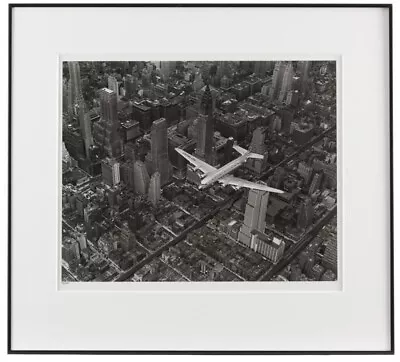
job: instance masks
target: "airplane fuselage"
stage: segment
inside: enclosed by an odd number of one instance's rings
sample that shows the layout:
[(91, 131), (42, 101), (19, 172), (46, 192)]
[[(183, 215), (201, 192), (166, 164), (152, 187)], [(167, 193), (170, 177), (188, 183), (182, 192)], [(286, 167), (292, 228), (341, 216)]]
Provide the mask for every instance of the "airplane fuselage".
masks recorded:
[(235, 189), (244, 188), (254, 189), (266, 192), (283, 193), (283, 191), (269, 187), (266, 184), (254, 182), (236, 177), (230, 174), (234, 170), (244, 163), (250, 158), (260, 160), (264, 160), (264, 155), (263, 155), (249, 151), (237, 145), (233, 145), (233, 147), (240, 155), (239, 157), (218, 169), (179, 148), (175, 148), (175, 150), (191, 163), (194, 171), (201, 170), (200, 183), (199, 188), (203, 189), (211, 185), (215, 182), (220, 182), (223, 186), (230, 185)]
[(248, 153), (244, 154), (225, 165), (207, 175), (201, 180), (201, 184), (203, 188), (208, 186), (212, 184), (221, 178), (230, 173), (237, 168), (247, 161), (250, 153), (249, 151)]

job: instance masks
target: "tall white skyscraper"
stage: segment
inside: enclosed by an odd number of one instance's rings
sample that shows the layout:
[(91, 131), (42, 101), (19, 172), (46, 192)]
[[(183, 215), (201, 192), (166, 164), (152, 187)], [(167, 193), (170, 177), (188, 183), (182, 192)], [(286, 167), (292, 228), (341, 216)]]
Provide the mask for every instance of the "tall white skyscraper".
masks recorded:
[(278, 100), (281, 102), (285, 102), (289, 91), (292, 89), (292, 84), (294, 73), (293, 69), (293, 65), (291, 61), (288, 61), (285, 67), (279, 95)]
[(160, 199), (161, 193), (161, 189), (160, 174), (157, 170), (151, 177), (149, 187), (148, 193), (148, 197), (150, 201), (153, 205), (154, 206), (157, 204)]
[(79, 62), (75, 61), (71, 62), (68, 62), (69, 76), (69, 82), (67, 88), (68, 112), (71, 117), (78, 115), (76, 111), (78, 106), (83, 100), (82, 90), (81, 86), (80, 69)]
[(115, 162), (112, 166), (112, 174), (113, 184), (114, 186), (120, 183), (120, 164), (117, 162)]
[(269, 192), (258, 190), (251, 189), (249, 191), (248, 200), (246, 205), (244, 221), (242, 226), (239, 232), (239, 241), (248, 246), (250, 246), (253, 238), (252, 231), (257, 230), (263, 233), (265, 229), (266, 225), (266, 215), (268, 203), (269, 196)]

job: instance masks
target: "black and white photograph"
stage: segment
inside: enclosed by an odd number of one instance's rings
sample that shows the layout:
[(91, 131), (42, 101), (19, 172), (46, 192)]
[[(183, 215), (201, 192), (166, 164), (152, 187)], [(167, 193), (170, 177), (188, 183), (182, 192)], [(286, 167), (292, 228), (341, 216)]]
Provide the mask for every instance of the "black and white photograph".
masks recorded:
[(345, 4), (340, 3), (306, 4), (296, 0), (291, 3), (161, 3), (13, 4), (9, 5), (8, 112), (8, 146), (7, 350), (9, 354), (120, 355), (295, 355), (307, 359), (309, 355), (394, 355), (394, 264), (394, 158), (396, 146), (393, 117), (394, 60), (392, 3)]
[(62, 282), (184, 282), (245, 281), (304, 282), (337, 281), (338, 275), (337, 218), (336, 65), (335, 60), (229, 61), (66, 61), (62, 62), (62, 237), (61, 254)]

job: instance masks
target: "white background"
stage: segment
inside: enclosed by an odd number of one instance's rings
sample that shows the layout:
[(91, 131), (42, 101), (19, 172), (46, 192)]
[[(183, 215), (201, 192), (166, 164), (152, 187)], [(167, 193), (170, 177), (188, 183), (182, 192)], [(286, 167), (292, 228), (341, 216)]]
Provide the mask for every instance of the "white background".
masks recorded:
[[(35, 155), (35, 151), (36, 153), (38, 151), (34, 148), (28, 147), (28, 149), (25, 149), (25, 153), (27, 158), (27, 162), (33, 164), (37, 164), (35, 165), (39, 168), (36, 168), (36, 174), (35, 172), (30, 175), (33, 180), (32, 182), (38, 181), (37, 180), (37, 176), (41, 175), (42, 171), (38, 172), (40, 170), (44, 167), (44, 169), (47, 165), (46, 164), (41, 167), (38, 166), (40, 166), (40, 162), (38, 162), (44, 158), (40, 155)], [(373, 113), (374, 105), (369, 102), (368, 101), (368, 97), (367, 99), (363, 98), (363, 104), (359, 104), (359, 109), (357, 109), (358, 114), (354, 114), (354, 118), (358, 120), (357, 124), (357, 127), (361, 127), (360, 123), (358, 123), (364, 120), (368, 119), (369, 116), (371, 116), (371, 110)], [(35, 294), (38, 290), (36, 287), (35, 283), (35, 279), (38, 278), (42, 278), (40, 277), (44, 274), (40, 274), (44, 271), (40, 271), (40, 264), (38, 270), (34, 270), (31, 277), (29, 276), (26, 278), (30, 280), (29, 285), (24, 284), (26, 288), (25, 293), (30, 290)], [(26, 107), (22, 107), (25, 113), (25, 121), (28, 121), (32, 123), (37, 127), (40, 120), (38, 120), (36, 114), (35, 116), (35, 112), (30, 109)], [(37, 73), (33, 71), (31, 66), (35, 63), (35, 58), (34, 54), (37, 53), (33, 50), (31, 54), (30, 55), (29, 61), (27, 61), (27, 66), (25, 67), (29, 68), (24, 72), (29, 71), (34, 74), (36, 74)], [(357, 282), (362, 284), (366, 282), (369, 283), (367, 282), (373, 283), (374, 278), (369, 277), (365, 273), (361, 273), (361, 274), (358, 278)], [(225, 304), (228, 309), (230, 304), (232, 304), (243, 301), (247, 298), (243, 297), (244, 296), (237, 298), (237, 297), (232, 301), (233, 297), (229, 295), (228, 299), (228, 303)], [(368, 304), (368, 300), (363, 300), (361, 304), (357, 304), (355, 311), (355, 315), (360, 310), (362, 310), (364, 306)], [(40, 207), (40, 203), (38, 199), (39, 195), (37, 193), (38, 189), (34, 189), (32, 190), (31, 191), (31, 196), (36, 195), (35, 201), (37, 202), (36, 207)], [(379, 167), (383, 165), (377, 165), (378, 169), (378, 170), (374, 167), (377, 171), (371, 170), (370, 171), (372, 175), (371, 176), (371, 183), (376, 178), (376, 174), (374, 173), (380, 173), (379, 168)], [(363, 31), (362, 34), (364, 37), (365, 42), (371, 42), (371, 38), (367, 32)], [(111, 301), (110, 300), (110, 305), (111, 309), (118, 309), (121, 307), (113, 300), (111, 305)], [(371, 151), (367, 149), (366, 154), (362, 155), (358, 155), (360, 159), (363, 155), (366, 158), (370, 160), (369, 156), (372, 156), (368, 153)], [(34, 85), (30, 86), (28, 85), (32, 83), (31, 81), (27, 81), (28, 87), (29, 88), (31, 89), (34, 94), (35, 90), (35, 86)], [(189, 315), (193, 315), (193, 310), (192, 312), (187, 304), (183, 310), (183, 311), (187, 310), (189, 313)], [(355, 90), (350, 90), (347, 86), (345, 89), (344, 96), (348, 97), (347, 91), (348, 92), (354, 91)], [(43, 110), (44, 114), (48, 116), (48, 115), (52, 113), (52, 112), (45, 108)], [(29, 224), (29, 221), (26, 223), (23, 222), (23, 220), (18, 220), (18, 225), (25, 225)], [(238, 343), (234, 343), (231, 339), (230, 343), (232, 343), (233, 348), (239, 348)], [(240, 49), (247, 48), (243, 51), (247, 51), (248, 47), (248, 43), (245, 43), (242, 48), (242, 43)], [(271, 36), (276, 39), (280, 34), (275, 32), (271, 34)], [(357, 30), (361, 30), (359, 24), (361, 23), (357, 22), (354, 24)], [(356, 88), (358, 88), (361, 93), (364, 89), (364, 87), (360, 87), (359, 83)], [(359, 43), (354, 45), (354, 49), (358, 51)], [(354, 96), (355, 100), (359, 99), (359, 94), (354, 94)], [(218, 338), (218, 335), (213, 337), (212, 332), (214, 331), (210, 331), (210, 336), (214, 338)], [(92, 33), (94, 37), (97, 33), (95, 29), (90, 33)], [(296, 50), (298, 49), (293, 49), (293, 47), (291, 47), (291, 51), (289, 52), (293, 53), (295, 51), (299, 52)], [(42, 89), (46, 85), (42, 84), (37, 85)], [(224, 348), (224, 346), (219, 343), (217, 348)], [(53, 101), (49, 101), (50, 107), (50, 108), (54, 106), (54, 104), (52, 105)], [(374, 61), (370, 59), (365, 59), (365, 62), (368, 64), (369, 61)], [(368, 295), (374, 296), (372, 295), (374, 295), (372, 290), (371, 289)], [(43, 213), (47, 213), (50, 211), (44, 208)], [(359, 64), (359, 67), (364, 67), (367, 65), (365, 64)], [(38, 241), (37, 238), (32, 238), (32, 242), (37, 241)], [(239, 319), (238, 324), (243, 324), (239, 317)], [(55, 322), (54, 318), (50, 318), (50, 321)], [(369, 202), (373, 202), (374, 197), (373, 199), (368, 199)], [(368, 226), (372, 227), (372, 225), (365, 225), (365, 226), (368, 230)], [(313, 340), (317, 343), (321, 346), (321, 342), (320, 344), (317, 340)], [(29, 132), (31, 130), (30, 126), (27, 126)], [(375, 137), (379, 137), (379, 133), (376, 133)], [(358, 266), (362, 265), (363, 261), (361, 260), (359, 265)], [(209, 313), (205, 313), (206, 318), (208, 315), (209, 317)], [(112, 19), (112, 17), (108, 19), (111, 23)], [(340, 26), (344, 26), (342, 22), (340, 22)], [(292, 34), (292, 38), (296, 36), (296, 34)], [(364, 74), (367, 78), (370, 74)], [(47, 70), (48, 73), (51, 73), (53, 71)], [(43, 255), (47, 255), (46, 251), (45, 250)], [(5, 69), (7, 68), (3, 67), (4, 71), (4, 73), (6, 73)], [(295, 332), (296, 328), (295, 326), (295, 328), (291, 330)], [(30, 231), (29, 229), (31, 235), (33, 234), (31, 229)], [(38, 305), (38, 310), (40, 310), (40, 305)], [(287, 339), (285, 344), (289, 344)], [(167, 344), (171, 347), (171, 342)], [(35, 30), (36, 25), (31, 31)], [(348, 35), (350, 39), (351, 33), (348, 34)], [(373, 27), (373, 24), (370, 24), (370, 27)], [(33, 94), (29, 92), (28, 92), (25, 94)], [(362, 113), (366, 111), (368, 111), (366, 114)], [(374, 230), (369, 230), (370, 232), (374, 232)], [(371, 286), (371, 284), (369, 284), (366, 288)], [(3, 143), (3, 147), (4, 149), (5, 142)], [(38, 28), (40, 24), (36, 24)], [(369, 195), (365, 195), (370, 197), (373, 195)], [(2, 221), (5, 221), (5, 217), (4, 217)], [(13, 222), (16, 222), (15, 218), (14, 218)], [(379, 254), (379, 250), (375, 251)], [(51, 274), (47, 277), (51, 278)], [(203, 309), (199, 308), (198, 311), (202, 310)], [(200, 317), (204, 318), (204, 314)], [(225, 321), (229, 324), (229, 320)], [(325, 24), (327, 19), (324, 19)], [(379, 255), (374, 255), (379, 258)], [(203, 33), (206, 31), (204, 30), (201, 32)], [(50, 95), (50, 99), (55, 99), (51, 97)], [(49, 220), (50, 225), (51, 224), (51, 220)], [(347, 252), (347, 248), (346, 251), (346, 255), (348, 255)], [(199, 329), (196, 331), (200, 333)], [(191, 24), (193, 24), (193, 21), (191, 21)], [(339, 23), (334, 26), (338, 26)], [(371, 35), (373, 39), (373, 34), (371, 34)], [(46, 180), (50, 182), (52, 181), (50, 180)], [(353, 241), (356, 243), (357, 241), (358, 240)], [(201, 322), (199, 326), (202, 326)], [(251, 332), (249, 333), (245, 333), (247, 334), (251, 334)], [(224, 333), (225, 336), (228, 333)], [(291, 346), (294, 343), (290, 343)], [(218, 51), (221, 52), (220, 48)], [(396, 23), (396, 18), (395, 20), (395, 25)], [(109, 49), (107, 45), (107, 50)], [(15, 202), (15, 196), (14, 198), (13, 202), (14, 200)], [(379, 220), (379, 215), (377, 217)], [(351, 122), (355, 122), (353, 121), (348, 121)], [(40, 228), (43, 230), (43, 227)], [(214, 29), (214, 31), (218, 31), (216, 30)], [(352, 195), (350, 194), (350, 196), (354, 196)], [(375, 295), (377, 294), (379, 293), (375, 293)], [(256, 302), (256, 304), (258, 303), (260, 302)], [(180, 341), (181, 345), (182, 341)], [(323, 346), (322, 344), (322, 348), (324, 348)], [(191, 348), (190, 346), (187, 347)], [(394, 33), (396, 33), (395, 30)], [(130, 37), (133, 38), (133, 36)], [(34, 43), (34, 41), (31, 42)], [(363, 43), (362, 40), (361, 43)], [(160, 43), (163, 44), (163, 42)], [(353, 86), (355, 86), (354, 83)], [(4, 96), (3, 99), (5, 99)], [(6, 134), (6, 132), (3, 133)], [(378, 150), (375, 151), (378, 152)], [(345, 192), (347, 192), (346, 189)], [(373, 348), (372, 345), (371, 348)], [(350, 87), (352, 86), (351, 84)], [(379, 144), (378, 142), (377, 145)], [(395, 146), (396, 148), (396, 143)], [(16, 153), (15, 151), (14, 154)], [(362, 163), (362, 158), (361, 161)], [(376, 223), (376, 218), (375, 221)], [(346, 236), (347, 238), (347, 233)], [(366, 272), (368, 271), (367, 269)], [(35, 274), (36, 271), (36, 276)], [(298, 297), (297, 295), (296, 298)], [(270, 302), (269, 300), (268, 303)], [(163, 317), (162, 315), (161, 318)]]

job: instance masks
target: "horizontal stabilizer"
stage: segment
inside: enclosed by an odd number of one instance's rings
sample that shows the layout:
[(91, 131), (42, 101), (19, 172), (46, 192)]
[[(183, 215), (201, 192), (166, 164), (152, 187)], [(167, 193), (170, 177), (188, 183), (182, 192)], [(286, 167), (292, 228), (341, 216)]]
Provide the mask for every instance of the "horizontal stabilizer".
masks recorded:
[(236, 151), (242, 155), (248, 153), (249, 151), (237, 145), (233, 145), (233, 147)]
[(247, 157), (250, 158), (259, 159), (263, 159), (264, 157), (264, 156), (259, 154), (250, 152), (247, 150), (237, 145), (233, 145), (233, 147), (236, 151), (242, 155), (248, 154), (247, 155)]
[(255, 153), (251, 153), (247, 156), (250, 158), (259, 159), (264, 159), (264, 156), (260, 154)]

